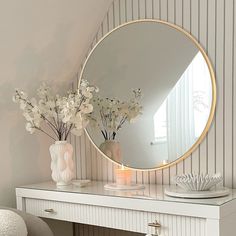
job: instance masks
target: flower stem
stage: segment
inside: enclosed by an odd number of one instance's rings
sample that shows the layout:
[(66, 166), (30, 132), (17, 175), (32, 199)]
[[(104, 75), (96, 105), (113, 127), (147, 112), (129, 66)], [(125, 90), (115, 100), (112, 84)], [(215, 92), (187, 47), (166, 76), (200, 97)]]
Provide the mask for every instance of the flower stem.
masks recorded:
[[(47, 125), (51, 128), (58, 138), (59, 138), (57, 134), (58, 132), (57, 128), (51, 121), (46, 118), (43, 114), (39, 113), (41, 117), (42, 118), (46, 121)], [(17, 92), (17, 94), (20, 98), (21, 100), (25, 102), (32, 108), (34, 108), (34, 107), (31, 102), (27, 101), (26, 99), (22, 98), (19, 92)], [(43, 131), (42, 129), (39, 130)], [(46, 133), (45, 130), (44, 132)]]
[(73, 127), (73, 124), (71, 124), (68, 129), (67, 133), (65, 135), (65, 139), (66, 141), (70, 132)]
[(55, 141), (57, 140), (49, 134), (43, 130), (37, 127), (33, 127), (40, 131), (47, 135), (47, 136), (51, 138)]

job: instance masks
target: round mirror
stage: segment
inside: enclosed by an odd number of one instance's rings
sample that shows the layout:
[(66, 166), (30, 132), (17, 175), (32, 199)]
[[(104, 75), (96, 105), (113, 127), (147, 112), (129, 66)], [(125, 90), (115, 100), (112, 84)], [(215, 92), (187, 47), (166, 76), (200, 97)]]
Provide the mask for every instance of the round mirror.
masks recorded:
[(204, 51), (192, 36), (180, 28), (167, 22), (152, 20), (140, 20), (127, 23), (115, 29), (102, 38), (94, 48), (85, 62), (80, 78), (87, 80), (98, 87), (99, 91), (93, 99), (94, 110), (90, 116), (90, 122), (86, 131), (93, 144), (108, 158), (125, 166), (136, 169), (152, 169), (163, 168), (187, 157), (197, 146), (202, 140), (208, 130), (214, 114), (216, 98), (215, 78), (212, 67)]

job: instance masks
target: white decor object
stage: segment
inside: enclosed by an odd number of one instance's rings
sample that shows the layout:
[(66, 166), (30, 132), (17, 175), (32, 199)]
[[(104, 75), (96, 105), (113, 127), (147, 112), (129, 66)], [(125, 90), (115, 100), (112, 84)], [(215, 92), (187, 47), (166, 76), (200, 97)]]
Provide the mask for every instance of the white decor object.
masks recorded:
[(23, 219), (16, 213), (10, 210), (1, 209), (0, 212), (0, 235), (3, 236), (27, 236), (28, 232), (27, 231), (26, 225)]
[(106, 140), (99, 146), (101, 147), (99, 147), (102, 152), (113, 160), (120, 163), (121, 161), (121, 147), (119, 142), (115, 140)]
[(175, 187), (165, 189), (165, 194), (172, 197), (184, 198), (197, 199), (201, 199), (212, 198), (221, 197), (229, 195), (230, 192), (228, 188), (222, 188), (224, 187), (209, 190), (203, 191), (194, 191), (186, 190), (181, 188), (177, 188), (174, 186)]
[(123, 163), (121, 167), (122, 168), (119, 168), (115, 169), (116, 183), (117, 187), (118, 185), (121, 186), (129, 186), (131, 185), (132, 171), (129, 169), (124, 167)]
[(36, 131), (40, 131), (55, 141), (55, 144), (50, 146), (52, 178), (56, 182), (58, 186), (68, 185), (74, 176), (74, 165), (72, 157), (73, 149), (71, 145), (66, 142), (69, 134), (71, 133), (78, 136), (82, 134), (89, 121), (88, 116), (94, 108), (90, 102), (94, 92), (98, 92), (98, 88), (89, 85), (89, 83), (85, 80), (81, 80), (80, 85), (76, 91), (69, 91), (63, 96), (53, 94), (51, 88), (45, 84), (42, 84), (37, 91), (38, 99), (32, 98), (30, 99), (26, 93), (17, 89), (13, 97), (13, 101), (19, 105), (27, 122), (26, 125), (26, 129), (31, 135)]
[[(230, 195), (222, 198), (202, 199), (188, 199), (168, 197), (164, 193), (164, 189), (169, 186), (153, 185), (146, 185), (145, 189), (133, 191), (107, 191), (104, 187), (104, 182), (91, 182), (87, 188), (76, 188), (72, 185), (62, 190), (58, 190), (53, 182), (40, 183), (20, 187), (16, 189), (17, 203), (17, 208), (37, 216), (57, 220), (66, 221), (122, 230), (144, 234), (155, 234), (155, 228), (151, 227), (150, 223), (156, 222), (160, 224), (159, 234), (167, 236), (235, 236), (236, 228), (236, 190), (230, 189)], [(98, 236), (95, 232), (94, 236)]]
[(145, 186), (143, 185), (132, 183), (129, 185), (121, 185), (114, 183), (110, 183), (112, 184), (107, 184), (103, 187), (106, 189), (109, 190), (140, 190), (145, 188)]
[(74, 180), (73, 179), (72, 184), (78, 187), (85, 187), (89, 185), (90, 182), (91, 184), (91, 180), (87, 180), (89, 179), (85, 180)]
[(71, 184), (71, 180), (73, 179), (75, 175), (74, 170), (75, 169), (72, 155), (73, 155), (73, 146), (65, 141), (56, 141), (54, 145), (53, 143), (49, 148), (51, 156), (51, 161), (52, 179), (56, 182), (58, 186), (62, 186), (66, 185)]
[(179, 175), (181, 176), (176, 176), (173, 178), (176, 184), (182, 188), (186, 190), (193, 191), (205, 191), (209, 190), (214, 186), (221, 182), (223, 179), (223, 178), (220, 173), (212, 175), (206, 174), (198, 174), (188, 173), (190, 174)]

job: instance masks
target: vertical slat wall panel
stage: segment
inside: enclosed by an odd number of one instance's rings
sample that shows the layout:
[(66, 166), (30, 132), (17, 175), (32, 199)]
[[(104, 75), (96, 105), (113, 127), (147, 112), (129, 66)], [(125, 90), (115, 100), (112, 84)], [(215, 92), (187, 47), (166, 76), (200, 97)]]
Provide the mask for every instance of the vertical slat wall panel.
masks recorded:
[[(234, 60), (236, 40), (235, 34), (236, 30), (236, 24), (234, 15), (236, 8), (235, 0), (115, 0), (112, 4), (105, 17), (91, 46), (90, 50), (103, 35), (117, 26), (127, 21), (146, 18), (162, 19), (176, 24), (191, 33), (205, 49), (215, 69), (217, 84), (217, 103), (216, 114), (209, 132), (202, 143), (189, 158), (166, 170), (147, 172), (134, 171), (133, 176), (133, 182), (140, 182), (162, 184), (170, 184), (172, 175), (190, 172), (210, 172), (208, 173), (221, 172), (224, 176), (224, 185), (236, 187), (236, 160), (234, 160), (236, 141), (236, 126), (235, 122), (236, 112), (236, 87), (235, 76), (236, 60)], [(83, 136), (75, 139), (71, 138), (75, 151), (77, 171), (77, 178), (88, 178), (109, 181), (114, 181), (114, 170), (118, 166), (111, 163), (101, 156), (93, 146), (89, 142), (87, 137)]]
[(234, 160), (234, 157), (236, 153), (236, 107), (235, 109), (236, 101), (236, 60), (234, 57), (236, 54), (236, 34), (235, 36), (236, 28), (236, 19), (235, 15), (236, 11), (236, 5), (234, 0), (234, 4), (233, 11), (234, 9), (233, 16), (233, 73), (232, 71), (233, 77), (232, 75), (233, 87), (232, 85), (233, 91), (232, 97), (233, 102), (232, 106), (233, 112), (232, 116), (233, 115), (232, 119), (233, 121), (232, 126), (233, 134), (232, 138), (233, 144), (232, 157), (233, 155), (232, 161), (233, 161), (232, 165), (233, 173), (232, 180), (233, 178), (233, 188), (236, 188), (236, 180), (235, 182), (236, 176), (236, 160)]
[[(192, 18), (191, 20), (192, 5), (192, 1), (187, 0), (183, 0), (182, 3), (182, 26), (184, 29), (190, 33), (191, 33), (191, 24)], [(185, 173), (186, 172), (191, 172), (191, 164), (192, 154), (188, 159), (183, 161), (183, 167), (182, 165), (183, 170), (181, 170)], [(181, 174), (180, 172), (177, 174)]]
[(228, 173), (225, 176), (225, 183), (228, 187), (233, 185), (232, 176), (232, 157), (233, 159), (232, 152), (233, 147), (232, 144), (232, 116), (233, 118), (232, 101), (233, 96), (232, 90), (233, 86), (232, 81), (233, 75), (232, 77), (233, 67), (232, 59), (233, 45), (233, 4), (234, 0), (225, 1), (225, 41), (224, 52), (225, 56), (224, 57), (225, 62), (224, 65), (224, 76), (225, 84), (224, 89), (225, 87), (224, 94), (224, 121), (225, 122), (224, 129), (224, 141), (225, 169), (224, 171)]
[[(162, 20), (167, 21), (168, 15), (168, 1), (164, 0), (160, 0), (160, 9), (161, 13), (160, 18)], [(170, 168), (167, 168), (162, 171), (163, 172), (163, 176), (162, 178), (163, 184), (169, 184), (170, 182)]]
[[(216, 10), (215, 12), (216, 6), (216, 1), (214, 0), (208, 0), (208, 25), (207, 30), (208, 28), (207, 34), (208, 35), (207, 50), (208, 54), (213, 66), (215, 69), (216, 55)], [(216, 162), (215, 158), (216, 156), (215, 151), (216, 147), (215, 138), (215, 131), (216, 127), (215, 122), (215, 116), (214, 118), (211, 127), (208, 133), (208, 161), (208, 168), (207, 172), (211, 174), (216, 172)]]
[[(175, 3), (175, 24), (181, 27), (183, 27), (183, 17), (184, 19), (183, 15), (184, 1), (185, 0), (182, 0), (178, 1), (178, 5), (176, 1)], [(183, 162), (181, 162), (176, 165), (176, 174), (182, 174), (184, 171), (183, 166)]]
[[(207, 51), (207, 34), (208, 20), (207, 15), (208, 5), (208, 1), (204, 0), (199, 0), (199, 41), (204, 49)], [(207, 150), (208, 136), (206, 136), (206, 137), (202, 142), (200, 145), (199, 150), (199, 163), (200, 161), (199, 167), (200, 171), (206, 173), (207, 171), (207, 165), (208, 161)]]
[(216, 56), (215, 69), (217, 84), (217, 106), (215, 118), (216, 122), (216, 171), (219, 172), (223, 173), (225, 179), (224, 166), (224, 157), (225, 159), (224, 152), (224, 93), (225, 83), (224, 78), (225, 80), (224, 73), (224, 37), (225, 39), (224, 32), (224, 24), (225, 20), (224, 15), (224, 0), (217, 0), (216, 2), (215, 0), (216, 6)]
[[(176, 1), (174, 0), (169, 0), (168, 3), (168, 19), (166, 19), (170, 22), (175, 24), (176, 22)], [(170, 181), (171, 184), (172, 182), (172, 178), (170, 177), (176, 175), (177, 171), (176, 165), (169, 167)]]

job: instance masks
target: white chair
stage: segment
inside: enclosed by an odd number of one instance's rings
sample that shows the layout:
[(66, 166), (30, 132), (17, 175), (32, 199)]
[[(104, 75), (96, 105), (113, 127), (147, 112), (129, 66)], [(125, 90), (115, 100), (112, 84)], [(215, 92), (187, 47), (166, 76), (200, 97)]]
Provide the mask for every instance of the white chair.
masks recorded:
[[(51, 230), (47, 224), (41, 219), (37, 217), (32, 215), (15, 209), (3, 207), (0, 207), (0, 210), (9, 210), (12, 212), (16, 213), (20, 217), (14, 216), (15, 214), (9, 214), (9, 211), (2, 211), (1, 217), (3, 217), (5, 213), (6, 214), (6, 218), (5, 219), (9, 218), (9, 220), (16, 224), (18, 224), (19, 229), (23, 232), (22, 233), (18, 232), (19, 233), (13, 236), (24, 236), (25, 232), (24, 226), (25, 227), (26, 225), (26, 229), (28, 233), (27, 236), (53, 236), (53, 234)], [(1, 226), (0, 229), (0, 236), (12, 236), (14, 235), (12, 234), (7, 234), (3, 232), (3, 228), (7, 229), (8, 225), (6, 223), (5, 225), (2, 229), (2, 234), (1, 231)], [(9, 232), (11, 227), (14, 232), (14, 224), (12, 227), (10, 225), (9, 230)], [(20, 220), (23, 219), (24, 223)]]

